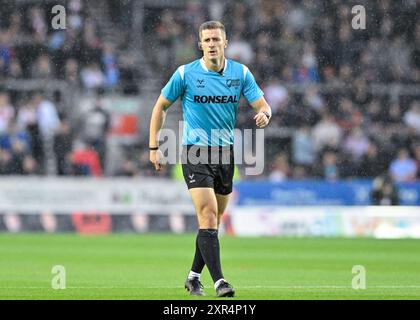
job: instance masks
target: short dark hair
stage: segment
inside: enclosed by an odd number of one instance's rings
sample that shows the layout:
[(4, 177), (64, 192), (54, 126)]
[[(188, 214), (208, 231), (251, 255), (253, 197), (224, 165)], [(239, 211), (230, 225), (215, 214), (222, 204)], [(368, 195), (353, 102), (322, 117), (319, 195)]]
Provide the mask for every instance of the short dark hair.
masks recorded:
[(200, 25), (199, 30), (199, 38), (201, 41), (201, 35), (203, 30), (220, 29), (221, 29), (226, 39), (226, 34), (225, 27), (221, 22), (212, 20), (214, 21), (207, 21)]

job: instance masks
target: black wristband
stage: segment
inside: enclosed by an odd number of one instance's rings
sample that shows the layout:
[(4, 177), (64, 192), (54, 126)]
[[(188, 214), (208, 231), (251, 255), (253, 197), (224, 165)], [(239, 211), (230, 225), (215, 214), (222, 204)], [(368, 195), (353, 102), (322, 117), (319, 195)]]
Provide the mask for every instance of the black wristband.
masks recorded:
[(160, 148), (158, 147), (149, 147), (149, 150), (154, 151), (158, 150)]

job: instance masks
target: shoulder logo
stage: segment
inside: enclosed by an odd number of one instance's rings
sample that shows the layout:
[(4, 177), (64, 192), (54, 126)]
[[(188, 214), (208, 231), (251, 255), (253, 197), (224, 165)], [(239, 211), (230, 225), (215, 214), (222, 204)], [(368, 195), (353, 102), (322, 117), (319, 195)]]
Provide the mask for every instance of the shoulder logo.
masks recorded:
[(196, 84), (197, 88), (204, 88), (205, 86), (204, 79), (198, 79), (196, 80), (197, 86)]
[(226, 82), (227, 87), (232, 88), (230, 87), (234, 87), (235, 89), (239, 87), (240, 85), (240, 79), (227, 79)]

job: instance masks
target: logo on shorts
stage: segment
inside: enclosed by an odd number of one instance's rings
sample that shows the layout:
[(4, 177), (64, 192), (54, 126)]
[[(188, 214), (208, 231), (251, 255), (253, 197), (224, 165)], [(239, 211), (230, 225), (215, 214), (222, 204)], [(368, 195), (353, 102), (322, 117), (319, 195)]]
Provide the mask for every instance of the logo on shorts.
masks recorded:
[(195, 181), (196, 180), (192, 178), (194, 178), (194, 174), (190, 175), (188, 175), (189, 179), (190, 179), (189, 183), (194, 183)]

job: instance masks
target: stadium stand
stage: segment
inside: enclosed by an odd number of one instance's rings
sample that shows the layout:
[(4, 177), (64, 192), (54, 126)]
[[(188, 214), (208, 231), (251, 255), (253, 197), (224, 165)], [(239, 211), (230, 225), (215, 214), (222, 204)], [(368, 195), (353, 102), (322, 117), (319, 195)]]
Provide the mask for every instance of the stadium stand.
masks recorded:
[[(204, 20), (219, 19), (225, 23), (230, 41), (227, 56), (249, 65), (273, 109), (273, 121), (266, 131), (266, 170), (262, 176), (242, 176), (242, 179), (269, 179), (275, 181), (314, 178), (330, 180), (363, 177), (375, 177), (389, 172), (396, 181), (412, 181), (420, 179), (420, 25), (418, 1), (357, 1), (366, 7), (368, 23), (366, 30), (352, 30), (352, 1), (276, 1), (272, 0), (224, 1), (156, 1), (103, 1), (99, 7), (92, 1), (77, 0), (61, 1), (0, 1), (0, 175), (131, 175), (149, 176), (154, 174), (148, 162), (145, 131), (152, 103), (176, 66), (200, 56), (195, 31)], [(115, 110), (107, 109), (101, 99), (115, 97), (142, 99), (136, 111), (141, 121), (136, 135), (128, 140), (111, 138), (115, 125)], [(65, 31), (51, 28), (51, 6), (61, 4), (66, 7), (67, 23)], [(238, 116), (238, 128), (252, 128), (252, 111), (245, 103)], [(174, 106), (168, 116), (168, 127), (177, 128), (181, 116), (180, 109)], [(170, 169), (159, 174), (170, 177)]]

